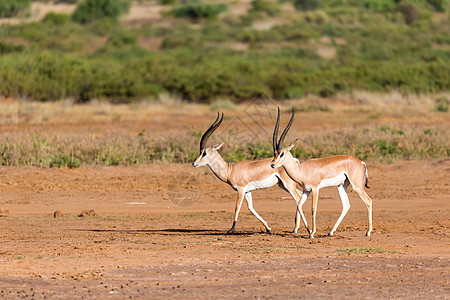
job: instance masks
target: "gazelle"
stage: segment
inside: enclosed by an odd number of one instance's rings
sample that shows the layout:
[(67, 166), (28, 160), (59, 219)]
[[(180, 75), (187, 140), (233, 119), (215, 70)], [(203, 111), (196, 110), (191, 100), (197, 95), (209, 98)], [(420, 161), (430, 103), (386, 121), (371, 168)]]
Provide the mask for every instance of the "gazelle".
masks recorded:
[(365, 204), (368, 211), (368, 228), (366, 236), (370, 236), (372, 229), (372, 200), (367, 194), (364, 189), (364, 184), (367, 188), (368, 178), (367, 167), (365, 163), (354, 156), (348, 155), (341, 155), (308, 160), (302, 163), (297, 163), (290, 151), (296, 143), (297, 139), (286, 148), (282, 148), (285, 137), (292, 124), (294, 116), (294, 110), (292, 107), (292, 115), (277, 144), (278, 131), (280, 118), (280, 111), (278, 107), (278, 116), (273, 135), (273, 141), (274, 157), (271, 163), (272, 168), (283, 167), (289, 176), (303, 188), (302, 200), (298, 203), (298, 210), (302, 213), (302, 206), (311, 192), (313, 194), (312, 209), (312, 230), (309, 237), (313, 238), (316, 231), (316, 219), (317, 207), (319, 196), (319, 190), (324, 187), (337, 186), (338, 191), (343, 207), (341, 214), (328, 236), (332, 236), (350, 208), (347, 192), (347, 188), (350, 184), (353, 189)]
[[(223, 120), (223, 113), (219, 121), (219, 114), (213, 124), (209, 127), (203, 135), (200, 142), (200, 154), (194, 162), (192, 166), (196, 167), (208, 165), (216, 177), (229, 185), (239, 193), (235, 205), (234, 221), (230, 230), (226, 234), (232, 234), (235, 230), (238, 217), (244, 197), (246, 198), (248, 209), (265, 227), (270, 234), (271, 229), (263, 218), (254, 210), (252, 200), (251, 192), (254, 190), (272, 187), (276, 184), (291, 195), (298, 205), (300, 199), (301, 193), (296, 187), (296, 183), (288, 176), (283, 168), (272, 168), (270, 164), (272, 158), (255, 161), (242, 161), (235, 164), (230, 164), (224, 161), (218, 151), (224, 143), (220, 143), (212, 147), (206, 147), (206, 143), (215, 130), (219, 127)], [(304, 215), (302, 211), (297, 209), (295, 220), (295, 227), (293, 233), (296, 233), (300, 225), (299, 213), (309, 233), (309, 228)]]

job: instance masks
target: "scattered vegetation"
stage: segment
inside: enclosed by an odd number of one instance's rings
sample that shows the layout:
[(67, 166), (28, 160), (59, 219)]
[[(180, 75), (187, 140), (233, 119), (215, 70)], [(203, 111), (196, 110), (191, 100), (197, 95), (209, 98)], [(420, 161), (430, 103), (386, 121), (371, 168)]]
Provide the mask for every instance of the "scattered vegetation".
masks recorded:
[(296, 8), (300, 10), (313, 10), (317, 9), (322, 5), (321, 0), (291, 0)]
[(126, 0), (83, 0), (77, 7), (72, 16), (73, 21), (84, 24), (88, 23), (104, 18), (118, 19), (119, 16), (124, 13), (127, 12), (130, 6), (130, 2)]
[(204, 3), (192, 1), (185, 4), (181, 4), (177, 6), (172, 9), (171, 14), (172, 15), (179, 18), (188, 18), (196, 20), (201, 19), (210, 19), (215, 18), (221, 13), (227, 10), (228, 8), (226, 4), (220, 4)]
[(30, 7), (31, 5), (31, 0), (1, 0), (0, 3), (0, 17), (3, 18), (9, 18), (15, 16), (22, 11)]
[(361, 254), (372, 253), (396, 253), (396, 251), (387, 250), (383, 249), (371, 248), (346, 248), (344, 249), (337, 249), (336, 251), (341, 255)]
[(436, 105), (434, 111), (439, 112), (447, 112), (449, 111), (449, 107), (450, 101), (448, 98), (444, 97), (440, 97), (435, 100)]
[[(192, 132), (173, 139), (165, 138), (150, 138), (144, 130), (134, 135), (126, 135), (113, 132), (103, 136), (59, 136), (36, 133), (24, 133), (12, 135), (3, 135), (0, 139), (0, 165), (28, 165), (42, 167), (64, 167), (75, 168), (84, 165), (128, 165), (152, 163), (190, 163), (198, 156), (198, 132)], [(447, 130), (436, 128), (391, 128), (384, 126), (380, 128), (374, 127), (348, 131), (336, 131), (320, 135), (313, 135), (302, 137), (300, 142), (291, 150), (294, 156), (302, 160), (339, 154), (351, 154), (365, 160), (373, 161), (390, 162), (400, 159), (419, 159), (448, 157), (450, 153), (450, 140)], [(227, 136), (221, 136), (226, 143), (221, 151), (225, 160), (231, 162), (266, 158), (274, 155), (269, 141), (259, 137), (255, 140), (243, 142), (231, 133)]]
[(267, 14), (269, 16), (276, 16), (280, 14), (281, 13), (281, 9), (279, 4), (277, 1), (265, 0), (253, 0), (251, 3), (251, 11), (258, 12), (263, 12)]
[(413, 24), (419, 17), (419, 11), (415, 4), (413, 3), (407, 2), (403, 2), (398, 5), (398, 9), (399, 11), (403, 16), (405, 23), (409, 25)]

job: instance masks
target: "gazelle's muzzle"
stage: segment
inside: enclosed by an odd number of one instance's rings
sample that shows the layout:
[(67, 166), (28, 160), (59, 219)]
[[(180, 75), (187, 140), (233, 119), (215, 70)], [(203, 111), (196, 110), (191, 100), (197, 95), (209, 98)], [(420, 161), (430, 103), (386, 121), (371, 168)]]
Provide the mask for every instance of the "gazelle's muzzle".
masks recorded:
[(274, 158), (270, 164), (272, 168), (277, 168), (278, 166), (277, 167), (278, 160), (278, 156), (274, 157)]
[(192, 164), (193, 167), (198, 167), (199, 166), (199, 162), (197, 161), (199, 161), (199, 157), (197, 157), (197, 158)]

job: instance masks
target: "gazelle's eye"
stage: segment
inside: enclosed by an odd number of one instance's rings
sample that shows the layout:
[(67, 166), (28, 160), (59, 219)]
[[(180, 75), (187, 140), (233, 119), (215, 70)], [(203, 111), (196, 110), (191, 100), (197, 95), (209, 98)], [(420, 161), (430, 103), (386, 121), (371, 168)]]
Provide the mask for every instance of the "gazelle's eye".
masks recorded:
[(283, 157), (284, 156), (284, 152), (283, 151), (280, 155), (280, 157)]

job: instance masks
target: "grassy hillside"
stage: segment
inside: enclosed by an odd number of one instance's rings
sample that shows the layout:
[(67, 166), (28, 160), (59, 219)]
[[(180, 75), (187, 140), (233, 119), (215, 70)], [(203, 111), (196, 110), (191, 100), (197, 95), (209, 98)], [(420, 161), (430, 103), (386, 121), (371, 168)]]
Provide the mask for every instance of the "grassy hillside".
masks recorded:
[(296, 98), (309, 94), (327, 96), (352, 90), (422, 92), (450, 91), (450, 27), (447, 1), (423, 0), (406, 1), (386, 0), (272, 1), (268, 0), (240, 1), (177, 1), (134, 1), (129, 11), (119, 19), (96, 17), (93, 21), (79, 22), (70, 15), (49, 13), (41, 20), (27, 23), (26, 12), (18, 24), (4, 24), (0, 26), (0, 95), (8, 97), (21, 97), (45, 101), (70, 98), (83, 102), (95, 98), (103, 98), (119, 102), (128, 102), (144, 98), (154, 98), (167, 93), (195, 102), (209, 102), (218, 98), (228, 98), (238, 101), (264, 95), (279, 99)]

